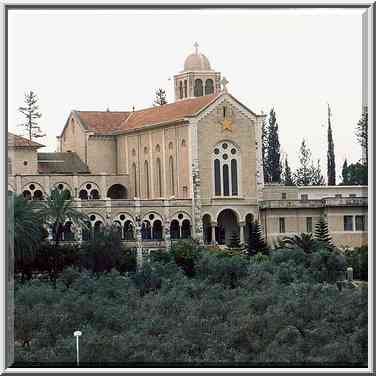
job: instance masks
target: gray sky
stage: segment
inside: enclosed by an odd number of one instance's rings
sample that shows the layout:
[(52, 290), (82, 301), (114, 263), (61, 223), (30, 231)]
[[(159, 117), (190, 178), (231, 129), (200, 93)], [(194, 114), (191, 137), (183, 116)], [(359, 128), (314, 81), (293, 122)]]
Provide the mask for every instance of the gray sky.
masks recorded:
[(339, 173), (345, 157), (354, 162), (361, 158), (361, 150), (354, 137), (355, 126), (361, 115), (362, 63), (362, 38), (361, 15), (365, 10), (323, 10), (177, 11), (11, 11), (9, 18), (9, 130), (18, 133), (22, 130), (15, 126), (23, 120), (16, 108), (23, 104), (24, 92), (34, 90), (38, 95), (42, 115), (40, 125), (48, 136), (40, 141), (49, 147), (42, 151), (55, 151), (56, 136), (60, 133), (71, 110), (129, 110), (134, 106), (139, 109), (152, 106), (155, 90), (160, 87), (166, 88), (169, 103), (173, 101), (173, 75), (182, 70), (185, 57), (194, 50), (193, 43), (197, 40), (201, 51), (208, 57), (213, 68), (221, 72), (230, 82), (228, 86), (229, 92), (255, 112), (268, 112), (274, 105), (280, 129), (280, 140), (283, 152), (287, 153), (292, 168), (297, 166), (299, 149), (302, 139), (306, 138), (315, 159), (320, 158), (323, 171), (326, 176), (327, 127), (327, 102), (331, 105), (337, 168)]

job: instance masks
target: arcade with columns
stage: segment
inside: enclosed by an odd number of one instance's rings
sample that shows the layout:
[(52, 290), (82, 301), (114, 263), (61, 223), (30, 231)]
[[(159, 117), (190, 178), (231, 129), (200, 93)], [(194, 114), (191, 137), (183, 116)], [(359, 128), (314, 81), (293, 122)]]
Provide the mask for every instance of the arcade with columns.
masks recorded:
[(19, 193), (32, 200), (43, 200), (53, 188), (68, 190), (74, 201), (74, 206), (88, 215), (90, 231), (83, 231), (68, 221), (63, 228), (62, 241), (85, 241), (96, 235), (103, 226), (114, 224), (120, 233), (125, 246), (132, 247), (140, 241), (148, 248), (168, 246), (175, 239), (194, 238), (205, 244), (228, 244), (233, 233), (237, 233), (241, 243), (245, 244), (249, 236), (250, 223), (257, 220), (262, 224), (267, 240), (271, 242), (280, 236), (311, 231), (320, 216), (325, 213), (334, 239), (341, 244), (357, 245), (365, 242), (367, 237), (367, 187), (321, 187), (315, 190), (311, 187), (285, 187), (281, 185), (264, 185), (261, 149), (262, 124), (265, 115), (256, 113), (233, 96), (227, 89), (228, 81), (212, 68), (208, 58), (200, 52), (196, 42), (194, 51), (185, 59), (182, 70), (174, 76), (175, 101), (161, 106), (123, 111), (89, 111), (71, 110), (57, 140), (59, 149), (53, 153), (39, 152), (43, 145), (14, 134), (8, 133), (8, 190)]

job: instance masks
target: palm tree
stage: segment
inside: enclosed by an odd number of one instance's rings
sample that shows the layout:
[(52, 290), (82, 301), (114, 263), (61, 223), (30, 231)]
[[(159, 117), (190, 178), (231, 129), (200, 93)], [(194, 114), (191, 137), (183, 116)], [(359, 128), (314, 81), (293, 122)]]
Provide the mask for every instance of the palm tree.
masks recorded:
[(31, 260), (34, 258), (36, 250), (43, 238), (46, 234), (41, 224), (40, 216), (36, 210), (36, 202), (26, 199), (21, 195), (12, 194), (8, 196), (8, 211), (9, 215), (8, 228), (9, 250), (11, 251), (12, 241), (14, 246), (14, 260), (16, 264), (20, 266), (22, 274), (22, 280), (24, 280), (25, 270), (27, 260)]
[(296, 247), (300, 248), (306, 253), (310, 253), (314, 251), (317, 247), (318, 245), (311, 233), (302, 233), (302, 234), (289, 237), (285, 237), (282, 241), (284, 245), (285, 246), (289, 248), (292, 247)]
[(67, 189), (63, 190), (54, 189), (46, 199), (46, 200), (40, 203), (41, 209), (39, 214), (45, 223), (53, 223), (53, 239), (56, 249), (61, 239), (61, 235), (64, 230), (64, 225), (67, 220), (71, 221), (75, 225), (87, 228), (87, 223), (89, 220), (86, 214), (79, 211), (73, 207), (74, 200), (70, 197), (70, 193)]

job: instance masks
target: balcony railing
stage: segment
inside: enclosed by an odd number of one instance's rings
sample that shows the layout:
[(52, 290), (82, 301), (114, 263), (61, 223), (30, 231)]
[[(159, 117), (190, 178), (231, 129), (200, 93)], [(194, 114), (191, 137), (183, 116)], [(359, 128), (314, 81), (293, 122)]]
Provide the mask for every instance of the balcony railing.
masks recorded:
[(266, 209), (281, 208), (279, 209), (288, 208), (321, 208), (325, 207), (346, 206), (357, 206), (368, 207), (368, 197), (357, 197), (355, 198), (349, 197), (340, 198), (330, 197), (322, 199), (314, 200), (267, 200), (260, 202), (260, 209)]

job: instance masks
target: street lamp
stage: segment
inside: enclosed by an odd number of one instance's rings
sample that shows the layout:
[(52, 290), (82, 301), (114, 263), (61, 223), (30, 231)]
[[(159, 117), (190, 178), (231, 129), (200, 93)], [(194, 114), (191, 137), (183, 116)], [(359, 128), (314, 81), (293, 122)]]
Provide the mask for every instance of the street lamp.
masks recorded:
[(82, 334), (82, 332), (80, 331), (76, 331), (72, 334), (76, 337), (76, 345), (77, 361), (76, 359), (77, 363), (77, 366), (79, 366), (79, 338)]

